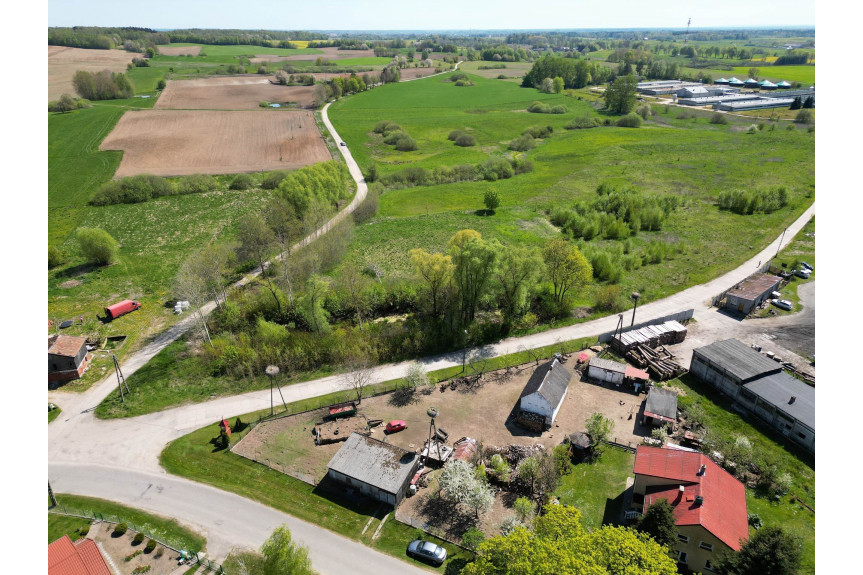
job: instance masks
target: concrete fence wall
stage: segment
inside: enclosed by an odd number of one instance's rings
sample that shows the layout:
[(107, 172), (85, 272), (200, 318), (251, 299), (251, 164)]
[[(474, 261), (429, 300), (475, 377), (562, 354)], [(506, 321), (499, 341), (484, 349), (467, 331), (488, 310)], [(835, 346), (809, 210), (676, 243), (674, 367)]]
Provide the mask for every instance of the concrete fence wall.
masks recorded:
[[(625, 333), (632, 331), (651, 325), (655, 325), (674, 320), (682, 323), (692, 318), (694, 313), (694, 309), (689, 309), (684, 311), (679, 312), (636, 324), (633, 326), (624, 328), (620, 333)], [(609, 331), (598, 336), (598, 341), (601, 343), (605, 343), (610, 342), (615, 331)]]

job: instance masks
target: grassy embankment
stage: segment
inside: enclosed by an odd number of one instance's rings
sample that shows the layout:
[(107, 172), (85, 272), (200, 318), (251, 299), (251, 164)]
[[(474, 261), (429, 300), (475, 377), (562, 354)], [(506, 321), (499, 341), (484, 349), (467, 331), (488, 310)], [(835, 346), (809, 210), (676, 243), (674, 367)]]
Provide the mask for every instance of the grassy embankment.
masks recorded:
[[(102, 499), (66, 494), (56, 494), (58, 505), (50, 511), (101, 518), (109, 521), (126, 523), (130, 529), (141, 532), (175, 548), (199, 551), (205, 549), (206, 539), (199, 534), (179, 524), (176, 520), (163, 517)], [(71, 531), (90, 521), (82, 519), (72, 518), (49, 512), (49, 542), (68, 533), (73, 540), (76, 538)]]
[(53, 410), (48, 412), (48, 423), (50, 423), (57, 418), (62, 411), (60, 407), (58, 407)]
[[(587, 101), (520, 88), (514, 83), (472, 76), (475, 87), (456, 87), (442, 76), (428, 81), (387, 86), (337, 102), (331, 108), (331, 119), (364, 170), (375, 162), (382, 177), (408, 166), (430, 168), (482, 161), (507, 154), (506, 144), (529, 126), (553, 126), (556, 132), (525, 155), (535, 164), (535, 171), (495, 182), (469, 182), (389, 190), (381, 197), (378, 217), (359, 227), (343, 265), (378, 264), (388, 277), (409, 274), (408, 250), (417, 247), (436, 251), (444, 249), (448, 238), (459, 229), (472, 228), (503, 242), (539, 246), (559, 232), (548, 223), (544, 210), (595, 197), (596, 186), (603, 182), (632, 186), (646, 193), (664, 193), (678, 195), (685, 204), (668, 217), (661, 232), (641, 233), (630, 240), (636, 251), (653, 238), (683, 247), (683, 252), (658, 265), (648, 265), (626, 273), (620, 284), (623, 292), (637, 290), (649, 302), (727, 272), (777, 236), (809, 205), (814, 184), (813, 137), (803, 131), (766, 130), (746, 135), (743, 121), (725, 126), (709, 124), (709, 114), (695, 114), (695, 119), (678, 119), (680, 108), (655, 106), (656, 114), (640, 129), (609, 127), (568, 131), (561, 128), (576, 116), (601, 116)], [(758, 187), (787, 186), (793, 200), (791, 206), (768, 215), (741, 216), (719, 211), (714, 202), (720, 190)], [(415, 152), (396, 152), (370, 131), (380, 119), (396, 122), (419, 143)], [(530, 114), (524, 110), (535, 100), (568, 106), (567, 114)], [(483, 193), (491, 187), (501, 196), (501, 206), (492, 217), (481, 215)], [(459, 148), (446, 138), (455, 129), (467, 130), (477, 139), (477, 147)], [(612, 247), (619, 242), (593, 239), (591, 247)], [(577, 304), (589, 305), (592, 297), (586, 292)]]

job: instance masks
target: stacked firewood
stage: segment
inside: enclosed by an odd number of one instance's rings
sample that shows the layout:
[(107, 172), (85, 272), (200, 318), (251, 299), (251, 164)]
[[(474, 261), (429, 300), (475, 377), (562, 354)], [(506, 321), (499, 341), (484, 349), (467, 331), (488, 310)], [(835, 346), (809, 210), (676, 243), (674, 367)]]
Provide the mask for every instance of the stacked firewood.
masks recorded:
[(673, 360), (673, 355), (663, 346), (653, 349), (647, 346), (642, 345), (638, 345), (629, 350), (626, 355), (627, 359), (641, 368), (646, 368), (649, 373), (656, 379), (661, 381), (677, 377), (685, 371), (683, 367)]

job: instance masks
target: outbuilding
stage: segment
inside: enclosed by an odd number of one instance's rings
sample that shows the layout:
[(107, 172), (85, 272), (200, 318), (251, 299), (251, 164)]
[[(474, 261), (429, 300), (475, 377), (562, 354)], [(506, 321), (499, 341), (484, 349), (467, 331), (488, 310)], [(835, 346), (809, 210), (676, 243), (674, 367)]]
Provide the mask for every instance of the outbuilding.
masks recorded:
[(48, 338), (48, 384), (57, 384), (80, 378), (90, 365), (91, 355), (87, 349), (86, 338), (63, 335), (53, 335)]
[(553, 361), (543, 364), (534, 371), (521, 393), (519, 403), (519, 412), (517, 423), (523, 427), (539, 431), (551, 427), (567, 393), (572, 374), (555, 358)]
[(750, 276), (742, 282), (726, 293), (725, 308), (745, 315), (749, 314), (752, 310), (764, 301), (769, 298), (772, 292), (778, 290), (781, 280), (778, 276), (762, 273), (758, 273)]
[(613, 361), (595, 357), (590, 359), (588, 366), (588, 376), (601, 381), (610, 383), (619, 384), (623, 382), (627, 365)]
[(394, 445), (352, 432), (348, 439), (328, 463), (328, 477), (337, 482), (353, 488), (368, 497), (396, 506), (400, 503), (419, 464), (419, 456)]
[(664, 425), (677, 423), (677, 394), (670, 389), (653, 386), (648, 393), (647, 399), (645, 400), (644, 417), (643, 423), (659, 427)]

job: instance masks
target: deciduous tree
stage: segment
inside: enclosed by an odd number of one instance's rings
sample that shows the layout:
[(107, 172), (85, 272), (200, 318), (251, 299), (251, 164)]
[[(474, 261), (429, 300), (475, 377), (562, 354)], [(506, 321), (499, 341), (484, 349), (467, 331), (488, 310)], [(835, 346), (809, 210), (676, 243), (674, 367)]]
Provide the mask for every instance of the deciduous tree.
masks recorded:
[(673, 506), (665, 499), (661, 499), (649, 506), (647, 510), (640, 518), (637, 525), (638, 530), (650, 536), (658, 543), (672, 550), (677, 545), (677, 537), (679, 532), (673, 514)]
[(738, 553), (725, 553), (718, 558), (714, 565), (714, 572), (720, 575), (795, 575), (798, 571), (802, 554), (801, 543), (798, 538), (784, 531), (780, 526), (767, 526), (759, 529), (754, 534), (742, 547)]
[(119, 247), (115, 239), (105, 231), (99, 228), (79, 228), (76, 232), (76, 239), (81, 253), (89, 263), (100, 265), (109, 265), (115, 261), (118, 253)]
[(423, 279), (427, 284), (431, 301), (432, 316), (436, 318), (441, 308), (441, 302), (444, 290), (451, 280), (454, 268), (451, 256), (439, 253), (431, 254), (421, 249), (414, 249), (409, 252), (411, 262), (417, 275)]
[(604, 96), (607, 109), (613, 113), (622, 114), (626, 114), (630, 112), (636, 104), (637, 98), (637, 76), (630, 74), (623, 76), (619, 76), (606, 88)]
[(590, 264), (579, 250), (575, 246), (561, 238), (555, 238), (548, 242), (543, 251), (543, 255), (548, 275), (552, 282), (554, 290), (554, 296), (559, 305), (563, 303), (565, 297), (571, 290), (588, 284), (592, 278), (592, 269)]

